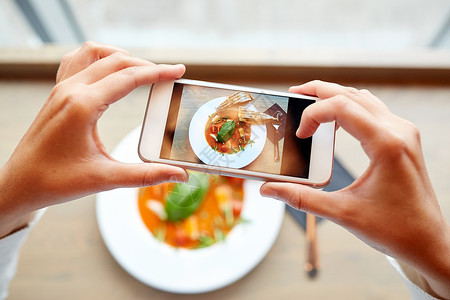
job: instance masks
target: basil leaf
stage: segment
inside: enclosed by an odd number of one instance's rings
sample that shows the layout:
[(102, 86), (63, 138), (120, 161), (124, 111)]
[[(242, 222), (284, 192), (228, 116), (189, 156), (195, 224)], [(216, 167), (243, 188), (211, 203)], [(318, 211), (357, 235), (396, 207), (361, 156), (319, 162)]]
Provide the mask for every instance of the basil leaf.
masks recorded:
[(188, 217), (196, 211), (203, 199), (209, 187), (209, 176), (203, 173), (191, 172), (189, 177), (189, 181), (186, 183), (180, 183), (176, 184), (173, 190), (168, 194), (165, 205), (165, 210), (167, 214), (168, 220), (174, 222), (182, 220)]
[(224, 143), (228, 141), (231, 137), (233, 134), (235, 130), (235, 122), (233, 121), (228, 121), (222, 125), (217, 135), (217, 138), (218, 142)]

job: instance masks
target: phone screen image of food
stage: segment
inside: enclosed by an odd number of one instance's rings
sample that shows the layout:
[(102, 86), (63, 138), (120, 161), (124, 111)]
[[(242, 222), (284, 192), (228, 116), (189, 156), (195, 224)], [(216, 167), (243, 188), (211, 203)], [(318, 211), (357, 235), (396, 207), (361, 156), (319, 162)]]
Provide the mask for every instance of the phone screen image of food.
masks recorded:
[(295, 135), (303, 110), (314, 100), (293, 99), (281, 96), (191, 85), (184, 85), (175, 83), (161, 153), (161, 158), (200, 164), (204, 164), (265, 173), (286, 175), (307, 178), (309, 170), (309, 165), (311, 146), (311, 139), (298, 139)]

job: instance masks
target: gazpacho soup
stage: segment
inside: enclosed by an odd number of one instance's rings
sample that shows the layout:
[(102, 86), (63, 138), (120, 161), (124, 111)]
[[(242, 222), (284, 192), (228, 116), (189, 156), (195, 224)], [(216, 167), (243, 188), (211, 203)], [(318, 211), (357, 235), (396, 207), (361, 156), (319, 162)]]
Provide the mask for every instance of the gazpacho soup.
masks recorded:
[(228, 233), (232, 230), (234, 226), (242, 222), (241, 215), (244, 197), (243, 179), (220, 176), (190, 171), (190, 180), (186, 183), (166, 183), (139, 189), (138, 198), (139, 212), (144, 223), (155, 238), (172, 246), (191, 249), (206, 247), (225, 240)]

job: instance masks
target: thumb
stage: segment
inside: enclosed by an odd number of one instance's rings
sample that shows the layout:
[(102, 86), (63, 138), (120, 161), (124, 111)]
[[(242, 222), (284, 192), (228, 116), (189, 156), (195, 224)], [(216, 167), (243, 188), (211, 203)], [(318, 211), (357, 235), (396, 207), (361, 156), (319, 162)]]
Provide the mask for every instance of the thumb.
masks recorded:
[(294, 208), (302, 211), (312, 213), (312, 214), (330, 219), (334, 219), (337, 213), (337, 201), (335, 201), (330, 193), (319, 190), (303, 185), (291, 183), (267, 182), (261, 186), (260, 191), (263, 196), (274, 198), (282, 201)]
[(136, 164), (118, 162), (114, 162), (114, 166), (110, 170), (110, 174), (115, 174), (108, 179), (111, 179), (110, 184), (116, 187), (141, 187), (159, 184), (165, 182), (188, 182), (189, 176), (185, 170), (181, 168), (164, 164), (150, 163), (134, 163)]

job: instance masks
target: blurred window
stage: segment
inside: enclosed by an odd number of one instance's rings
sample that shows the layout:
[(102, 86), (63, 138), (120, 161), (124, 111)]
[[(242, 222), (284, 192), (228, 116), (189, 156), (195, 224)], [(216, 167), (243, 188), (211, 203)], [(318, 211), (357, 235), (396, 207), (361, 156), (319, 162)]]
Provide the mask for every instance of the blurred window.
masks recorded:
[(11, 46), (34, 46), (49, 43), (64, 45), (77, 44), (87, 39), (125, 47), (171, 47), (211, 49), (225, 48), (266, 49), (300, 49), (401, 50), (431, 48), (450, 48), (450, 2), (446, 0), (317, 0), (313, 1), (295, 0), (250, 0), (246, 1), (232, 0), (192, 0), (186, 1), (166, 0), (162, 1), (148, 0), (123, 1), (118, 0), (1, 0), (0, 5), (0, 47)]

